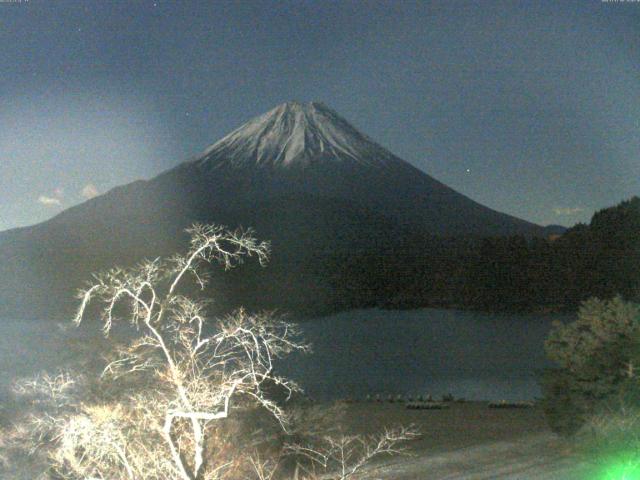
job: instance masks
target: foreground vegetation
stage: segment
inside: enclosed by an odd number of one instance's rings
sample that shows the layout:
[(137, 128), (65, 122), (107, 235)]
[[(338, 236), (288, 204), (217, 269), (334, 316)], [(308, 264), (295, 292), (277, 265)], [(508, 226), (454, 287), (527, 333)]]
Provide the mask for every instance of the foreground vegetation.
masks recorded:
[(638, 466), (640, 452), (640, 305), (627, 302), (617, 297), (608, 301), (591, 299), (581, 306), (577, 320), (569, 324), (556, 323), (546, 342), (547, 355), (557, 364), (556, 368), (547, 370), (544, 374), (542, 383), (544, 394), (543, 406), (552, 430), (573, 439), (577, 452), (602, 465), (606, 469), (622, 469), (609, 478), (636, 478), (640, 473)]
[(99, 314), (107, 337), (118, 324), (129, 324), (134, 334), (105, 348), (106, 366), (99, 378), (90, 374), (64, 373), (18, 382), (13, 390), (20, 403), (30, 407), (4, 429), (2, 451), (6, 472), (19, 470), (22, 461), (26, 478), (35, 478), (34, 471), (41, 467), (40, 477), (55, 479), (141, 479), (196, 480), (297, 478), (302, 479), (326, 478), (345, 479), (360, 475), (366, 465), (378, 456), (401, 452), (400, 443), (417, 435), (412, 428), (385, 429), (369, 436), (353, 435), (336, 428), (339, 412), (296, 406), (294, 401), (302, 391), (297, 384), (277, 374), (274, 362), (294, 351), (308, 351), (295, 326), (267, 313), (252, 315), (241, 309), (219, 319), (207, 319), (206, 303), (193, 300), (180, 293), (189, 281), (204, 287), (208, 281), (203, 266), (214, 261), (229, 270), (250, 256), (266, 263), (270, 246), (254, 239), (250, 232), (231, 231), (211, 226), (193, 226), (189, 253), (166, 260), (145, 261), (133, 269), (113, 269), (98, 276), (80, 295), (81, 303), (75, 321), (78, 325), (90, 314)]

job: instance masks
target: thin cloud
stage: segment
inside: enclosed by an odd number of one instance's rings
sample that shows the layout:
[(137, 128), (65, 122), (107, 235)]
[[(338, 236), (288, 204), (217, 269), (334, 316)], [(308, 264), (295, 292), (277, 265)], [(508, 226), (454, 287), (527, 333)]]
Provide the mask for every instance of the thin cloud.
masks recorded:
[(562, 208), (558, 207), (553, 209), (553, 211), (556, 215), (561, 216), (565, 216), (574, 215), (580, 213), (584, 211), (584, 209), (580, 207), (566, 208)]
[(90, 199), (95, 197), (99, 195), (99, 192), (97, 188), (94, 184), (90, 183), (83, 187), (80, 193), (81, 196), (85, 199)]
[(60, 198), (45, 196), (46, 195), (42, 195), (38, 197), (38, 202), (46, 206), (60, 206), (62, 203)]
[(41, 204), (47, 207), (54, 207), (61, 206), (63, 202), (64, 194), (64, 189), (61, 187), (56, 187), (54, 190), (52, 195), (40, 195), (37, 201)]

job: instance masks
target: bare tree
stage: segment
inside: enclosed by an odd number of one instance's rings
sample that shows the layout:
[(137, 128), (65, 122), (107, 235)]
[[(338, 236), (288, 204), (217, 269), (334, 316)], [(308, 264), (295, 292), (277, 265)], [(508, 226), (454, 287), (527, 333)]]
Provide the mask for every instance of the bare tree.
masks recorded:
[(392, 429), (388, 429), (377, 435), (329, 435), (318, 438), (311, 444), (307, 446), (297, 444), (287, 445), (287, 451), (308, 462), (299, 461), (297, 465), (296, 479), (312, 480), (321, 478), (327, 480), (344, 480), (365, 477), (365, 469), (376, 457), (406, 453), (401, 443), (415, 439), (418, 435), (418, 431), (413, 427), (399, 427)]
[[(263, 265), (268, 259), (269, 244), (256, 241), (250, 231), (229, 231), (222, 227), (197, 225), (190, 229), (191, 243), (188, 254), (144, 262), (131, 269), (116, 268), (94, 276), (94, 281), (78, 294), (81, 303), (74, 321), (79, 326), (95, 307), (101, 318), (103, 334), (108, 337), (118, 323), (134, 332), (122, 342), (109, 344), (110, 356), (99, 380), (87, 375), (45, 375), (15, 384), (14, 392), (32, 406), (31, 415), (14, 428), (10, 442), (13, 447), (26, 438), (27, 450), (48, 464), (49, 478), (76, 480), (200, 480), (289, 478), (291, 474), (280, 461), (285, 453), (296, 455), (300, 461), (295, 478), (319, 478), (319, 471), (330, 472), (322, 478), (346, 480), (362, 473), (364, 465), (379, 455), (399, 452), (397, 443), (415, 437), (413, 429), (388, 430), (378, 437), (317, 435), (309, 447), (291, 445), (273, 452), (260, 451), (254, 438), (240, 449), (235, 444), (229, 448), (229, 427), (237, 417), (251, 423), (250, 412), (261, 408), (286, 434), (291, 418), (268, 392), (277, 388), (289, 397), (300, 388), (274, 371), (274, 361), (294, 351), (306, 351), (310, 348), (300, 340), (297, 327), (269, 313), (251, 314), (241, 309), (220, 318), (210, 319), (206, 316), (206, 303), (185, 296), (194, 283), (204, 289), (208, 280), (203, 264), (216, 262), (228, 270), (252, 255)], [(0, 445), (3, 455), (12, 450)]]
[(307, 346), (299, 342), (295, 326), (269, 314), (252, 315), (241, 309), (220, 319), (208, 321), (205, 315), (205, 304), (182, 295), (181, 288), (190, 275), (203, 289), (208, 278), (201, 268), (203, 263), (218, 262), (226, 269), (232, 268), (249, 256), (255, 256), (263, 264), (268, 259), (269, 247), (267, 243), (260, 243), (247, 231), (229, 231), (221, 227), (197, 225), (190, 229), (191, 247), (187, 255), (174, 257), (168, 261), (146, 261), (132, 269), (114, 269), (94, 277), (95, 281), (80, 293), (81, 304), (74, 322), (81, 323), (93, 301), (100, 306), (104, 334), (108, 335), (121, 314), (139, 333), (134, 340), (120, 348), (103, 372), (104, 383), (109, 385), (111, 398), (103, 393), (97, 399), (82, 401), (61, 415), (43, 415), (35, 420), (40, 436), (52, 442), (51, 456), (57, 475), (63, 478), (211, 480), (221, 478), (234, 466), (235, 458), (211, 459), (206, 456), (212, 423), (229, 417), (235, 403), (253, 403), (265, 408), (285, 428), (287, 423), (285, 411), (265, 393), (265, 384), (277, 385), (289, 394), (299, 389), (296, 383), (274, 374), (274, 360), (296, 350), (306, 351)]

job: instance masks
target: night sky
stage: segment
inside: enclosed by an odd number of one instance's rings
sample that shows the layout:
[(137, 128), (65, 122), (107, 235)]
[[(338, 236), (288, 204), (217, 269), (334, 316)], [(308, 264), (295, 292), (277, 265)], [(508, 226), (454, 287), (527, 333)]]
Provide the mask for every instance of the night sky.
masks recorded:
[(149, 178), (195, 155), (237, 126), (287, 100), (322, 101), (392, 152), (466, 195), (490, 207), (542, 224), (571, 224), (588, 220), (594, 211), (640, 193), (640, 2), (587, 1), (473, 2), (346, 1), (334, 2), (241, 2), (29, 0), (0, 0), (0, 230), (36, 223), (90, 197), (139, 178)]

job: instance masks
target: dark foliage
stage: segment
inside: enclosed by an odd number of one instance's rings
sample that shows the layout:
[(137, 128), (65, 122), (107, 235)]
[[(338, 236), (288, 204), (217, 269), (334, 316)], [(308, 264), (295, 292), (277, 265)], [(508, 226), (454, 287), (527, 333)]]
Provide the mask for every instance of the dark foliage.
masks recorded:
[(558, 434), (568, 436), (575, 434), (585, 422), (586, 418), (586, 412), (581, 392), (575, 389), (575, 382), (569, 373), (561, 369), (548, 369), (543, 372), (541, 380), (542, 394), (543, 395), (542, 406), (548, 423), (552, 431)]
[(597, 212), (589, 225), (578, 224), (561, 235), (548, 238), (530, 237), (454, 238), (446, 239), (434, 237), (410, 240), (402, 245), (403, 254), (391, 257), (395, 265), (387, 265), (385, 270), (400, 272), (395, 279), (387, 279), (386, 294), (380, 297), (388, 299), (391, 306), (450, 306), (488, 310), (574, 310), (585, 300), (592, 297), (608, 299), (620, 294), (625, 300), (634, 301), (640, 300), (640, 198), (635, 197), (616, 206)]
[(547, 356), (556, 363), (557, 368), (546, 370), (542, 376), (543, 400), (542, 404), (550, 425), (555, 432), (567, 435), (574, 434), (590, 416), (607, 409), (614, 409), (622, 405), (640, 407), (638, 392), (638, 369), (640, 365), (640, 305), (623, 301), (619, 296), (612, 300), (606, 301), (591, 299), (581, 305), (577, 321), (567, 324), (555, 323), (545, 343)]

